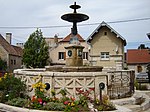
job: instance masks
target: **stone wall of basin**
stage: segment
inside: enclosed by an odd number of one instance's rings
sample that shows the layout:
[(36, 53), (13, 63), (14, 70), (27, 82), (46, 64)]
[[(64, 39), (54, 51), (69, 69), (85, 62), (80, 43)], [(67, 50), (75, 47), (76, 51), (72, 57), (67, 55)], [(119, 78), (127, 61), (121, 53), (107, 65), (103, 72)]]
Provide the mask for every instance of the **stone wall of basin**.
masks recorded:
[(94, 89), (94, 91), (91, 91), (90, 96), (94, 98), (99, 96), (99, 83), (103, 82), (105, 85), (105, 87), (103, 91), (102, 92), (103, 94), (107, 94), (108, 76), (109, 75), (105, 72), (57, 72), (47, 71), (44, 69), (18, 69), (14, 71), (15, 76), (19, 78), (21, 78), (22, 81), (26, 81), (25, 82), (27, 86), (28, 93), (31, 97), (34, 93), (34, 88), (33, 90), (32, 85), (38, 82), (38, 81), (42, 81), (44, 83), (48, 83), (50, 84), (50, 88), (47, 92), (47, 95), (51, 96), (51, 89), (54, 89), (57, 94), (60, 90), (65, 88), (67, 91), (69, 96), (72, 96), (77, 97), (78, 95), (77, 89), (84, 90), (84, 91), (92, 89)]

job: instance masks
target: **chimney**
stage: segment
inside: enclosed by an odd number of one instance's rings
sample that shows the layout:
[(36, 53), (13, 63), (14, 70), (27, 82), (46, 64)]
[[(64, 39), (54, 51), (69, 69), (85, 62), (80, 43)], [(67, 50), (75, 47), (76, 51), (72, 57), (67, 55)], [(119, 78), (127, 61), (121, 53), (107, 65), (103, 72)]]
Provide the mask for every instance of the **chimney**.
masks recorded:
[(11, 44), (12, 34), (13, 33), (6, 33), (6, 41), (10, 44)]
[(54, 43), (57, 44), (58, 44), (58, 37), (55, 33), (54, 39)]

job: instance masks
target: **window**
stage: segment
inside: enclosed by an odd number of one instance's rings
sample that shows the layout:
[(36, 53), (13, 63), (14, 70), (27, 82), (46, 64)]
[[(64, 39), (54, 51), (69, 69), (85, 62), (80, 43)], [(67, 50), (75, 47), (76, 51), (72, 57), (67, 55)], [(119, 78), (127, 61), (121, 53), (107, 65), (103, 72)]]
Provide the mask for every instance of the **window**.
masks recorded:
[(89, 60), (88, 59), (88, 52), (83, 52), (83, 59)]
[(101, 52), (101, 57), (100, 55), (101, 59), (102, 60), (109, 60), (109, 52)]
[(137, 68), (137, 72), (139, 72), (137, 73), (142, 72), (142, 66), (138, 65)]
[(16, 60), (14, 60), (14, 65), (16, 65)]
[(59, 52), (58, 57), (59, 55), (58, 59), (65, 59), (65, 52)]
[(13, 65), (13, 60), (11, 60), (11, 65)]
[(107, 32), (104, 32), (104, 35), (107, 35)]

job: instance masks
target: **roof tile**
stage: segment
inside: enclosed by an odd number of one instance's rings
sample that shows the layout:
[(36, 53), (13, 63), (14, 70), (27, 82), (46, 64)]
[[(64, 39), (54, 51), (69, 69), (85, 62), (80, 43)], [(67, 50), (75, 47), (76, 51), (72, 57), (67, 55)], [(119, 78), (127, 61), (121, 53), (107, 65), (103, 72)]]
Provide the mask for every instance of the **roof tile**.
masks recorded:
[(131, 50), (127, 50), (127, 63), (130, 64), (146, 63), (150, 63), (150, 53), (149, 49), (129, 49)]
[(5, 40), (1, 34), (0, 35), (0, 45), (3, 46), (3, 47), (8, 53), (9, 54), (13, 55), (22, 56), (22, 48), (15, 46), (11, 45)]
[[(69, 42), (71, 37), (71, 33), (68, 35), (61, 41), (59, 42)], [(80, 42), (84, 42), (85, 41), (78, 33), (77, 35), (78, 39)]]

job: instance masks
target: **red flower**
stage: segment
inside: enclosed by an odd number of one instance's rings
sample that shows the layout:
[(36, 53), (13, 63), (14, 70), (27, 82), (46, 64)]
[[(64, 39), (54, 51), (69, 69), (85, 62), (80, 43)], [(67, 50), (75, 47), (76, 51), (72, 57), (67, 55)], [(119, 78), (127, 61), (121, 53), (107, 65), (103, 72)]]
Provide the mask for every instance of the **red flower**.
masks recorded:
[(80, 93), (78, 94), (81, 94), (85, 91), (80, 88), (76, 88), (76, 91)]
[(44, 102), (43, 105), (46, 105), (46, 102)]
[(42, 98), (38, 98), (38, 102), (42, 102)]
[(42, 104), (42, 102), (40, 102), (38, 103)]
[(90, 88), (91, 92), (93, 90), (94, 92), (95, 88)]
[(69, 101), (65, 101), (64, 104), (67, 105), (68, 105)]
[(33, 103), (36, 99), (36, 97), (34, 95), (31, 100), (32, 100)]
[(71, 97), (69, 98), (73, 101), (75, 101), (75, 98)]

